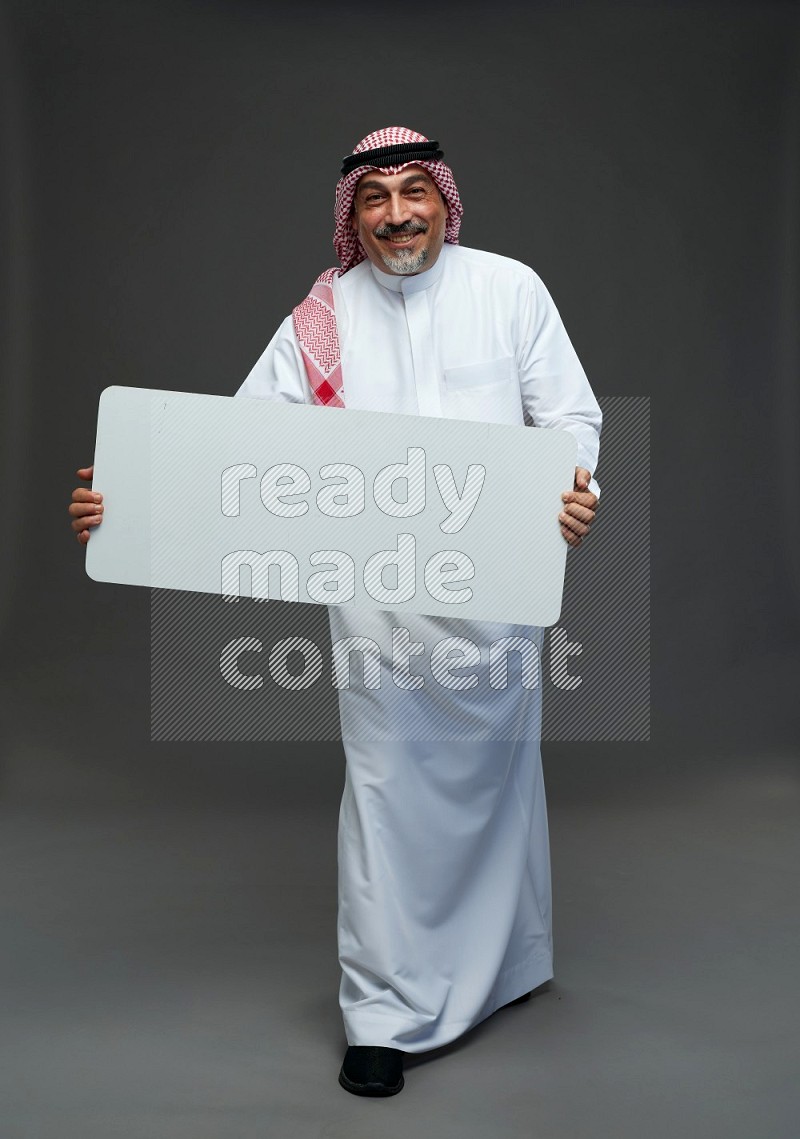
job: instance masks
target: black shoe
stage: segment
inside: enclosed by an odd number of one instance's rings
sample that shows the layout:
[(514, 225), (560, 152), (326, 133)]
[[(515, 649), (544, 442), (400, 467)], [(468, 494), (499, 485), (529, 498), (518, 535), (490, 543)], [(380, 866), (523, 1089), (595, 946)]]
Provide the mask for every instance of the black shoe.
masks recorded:
[(500, 1007), (503, 1008), (510, 1007), (516, 1005), (527, 1002), (531, 998), (533, 991), (530, 991)]
[(353, 1094), (364, 1096), (390, 1096), (398, 1093), (404, 1087), (403, 1066), (403, 1051), (393, 1048), (370, 1046), (348, 1046), (338, 1078), (341, 1086)]

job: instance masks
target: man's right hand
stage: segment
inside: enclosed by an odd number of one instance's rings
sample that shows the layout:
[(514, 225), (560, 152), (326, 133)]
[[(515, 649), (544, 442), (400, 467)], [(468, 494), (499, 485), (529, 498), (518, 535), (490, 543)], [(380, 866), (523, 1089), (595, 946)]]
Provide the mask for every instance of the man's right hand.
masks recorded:
[[(90, 530), (101, 522), (103, 515), (102, 494), (83, 487), (77, 487), (72, 494), (72, 501), (68, 509), (72, 520), (71, 525), (80, 544), (85, 545), (90, 539)], [(79, 478), (87, 482), (91, 482), (93, 475), (93, 466), (81, 468), (76, 471)]]

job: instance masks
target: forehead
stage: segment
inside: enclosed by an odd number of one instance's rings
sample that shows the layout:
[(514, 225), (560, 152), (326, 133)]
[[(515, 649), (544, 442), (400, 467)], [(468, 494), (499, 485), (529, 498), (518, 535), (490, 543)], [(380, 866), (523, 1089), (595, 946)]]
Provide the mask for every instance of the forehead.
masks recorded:
[(378, 187), (390, 192), (403, 186), (412, 181), (423, 179), (429, 183), (434, 182), (422, 167), (413, 164), (406, 167), (398, 173), (393, 175), (382, 174), (376, 170), (367, 171), (358, 182), (355, 191), (356, 195), (365, 189)]

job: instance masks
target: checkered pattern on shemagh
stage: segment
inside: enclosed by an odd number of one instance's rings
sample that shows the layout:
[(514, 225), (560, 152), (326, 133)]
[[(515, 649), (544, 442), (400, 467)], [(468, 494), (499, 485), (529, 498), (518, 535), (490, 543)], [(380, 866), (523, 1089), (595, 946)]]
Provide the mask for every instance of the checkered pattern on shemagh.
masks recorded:
[[(340, 273), (345, 273), (365, 259), (366, 254), (350, 222), (356, 186), (363, 175), (370, 170), (377, 170), (383, 174), (395, 175), (409, 165), (418, 165), (428, 172), (444, 196), (449, 210), (445, 230), (445, 241), (457, 244), (463, 209), (451, 169), (442, 161), (416, 160), (389, 166), (359, 166), (340, 178), (336, 188), (334, 217), (335, 227), (333, 243), (342, 268), (325, 270), (317, 279), (307, 298), (293, 310), (294, 327), (315, 404), (344, 407), (344, 390), (333, 296), (333, 282)], [(352, 153), (356, 154), (382, 147), (415, 142), (428, 142), (426, 136), (402, 127), (389, 127), (369, 134), (357, 144)]]

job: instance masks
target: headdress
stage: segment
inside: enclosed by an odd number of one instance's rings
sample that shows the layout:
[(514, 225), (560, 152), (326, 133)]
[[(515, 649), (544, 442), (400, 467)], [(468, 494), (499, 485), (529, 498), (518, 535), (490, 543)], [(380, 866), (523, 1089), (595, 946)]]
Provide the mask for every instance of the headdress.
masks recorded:
[(345, 273), (365, 259), (366, 255), (351, 222), (354, 196), (358, 182), (368, 170), (378, 170), (384, 174), (396, 174), (410, 164), (421, 166), (432, 178), (444, 197), (448, 208), (444, 241), (457, 245), (463, 209), (451, 169), (442, 161), (443, 155), (437, 142), (404, 127), (388, 127), (370, 134), (359, 142), (350, 155), (345, 156), (335, 195), (335, 227), (333, 243), (342, 269), (328, 269), (318, 277), (309, 295), (293, 311), (294, 326), (315, 403), (344, 408), (344, 391), (333, 297), (333, 282), (338, 275)]
[(445, 231), (445, 241), (457, 244), (463, 209), (451, 169), (442, 160), (443, 154), (437, 141), (430, 141), (423, 135), (403, 127), (389, 127), (369, 134), (357, 144), (352, 153), (344, 158), (340, 179), (336, 187), (334, 216), (335, 226), (333, 243), (344, 273), (361, 262), (366, 256), (351, 223), (352, 208), (357, 184), (368, 170), (377, 170), (384, 174), (396, 175), (406, 166), (413, 164), (424, 168), (444, 196), (448, 209)]

